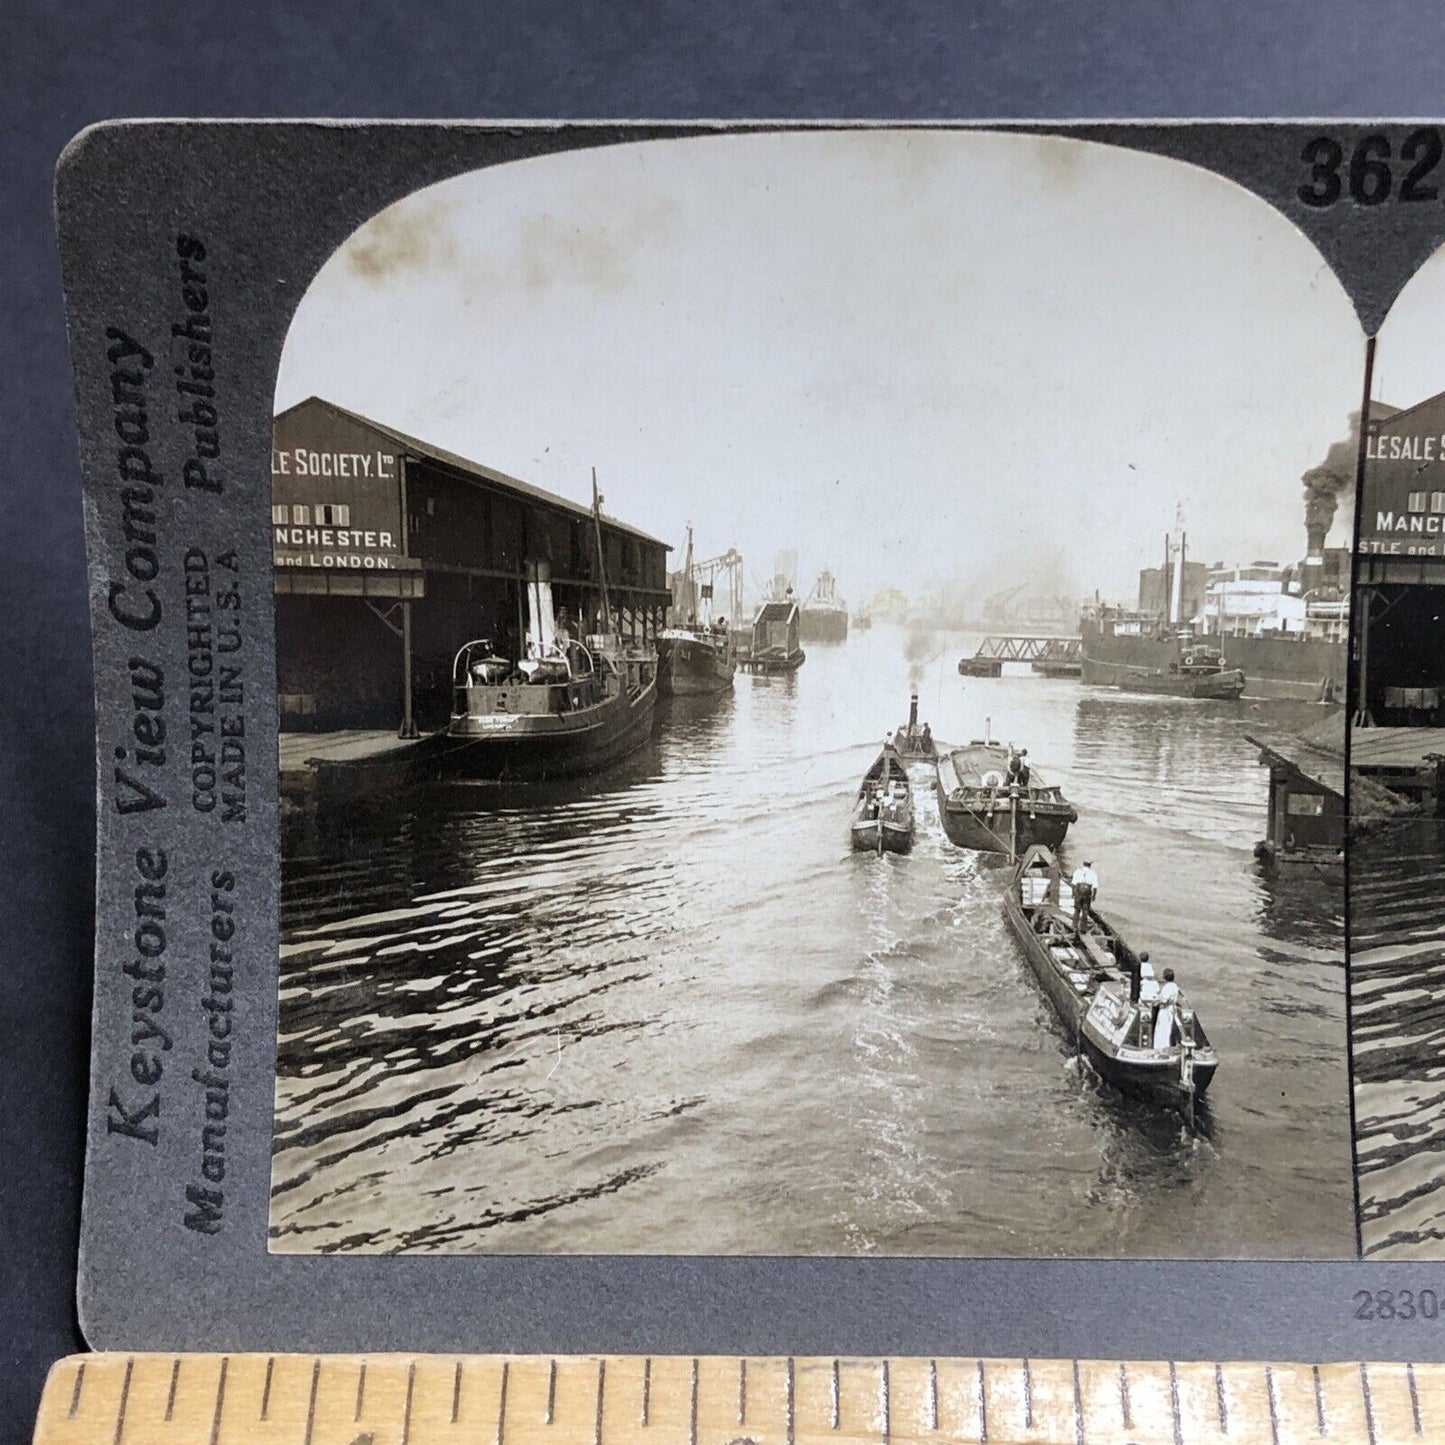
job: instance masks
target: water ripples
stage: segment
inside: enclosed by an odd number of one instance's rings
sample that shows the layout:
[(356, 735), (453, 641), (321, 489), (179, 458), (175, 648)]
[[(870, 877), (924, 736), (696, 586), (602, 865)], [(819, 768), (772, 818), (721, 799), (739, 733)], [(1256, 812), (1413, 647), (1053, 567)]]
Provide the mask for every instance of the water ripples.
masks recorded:
[(859, 776), (908, 705), (904, 639), (879, 627), (839, 649), (817, 648), (796, 677), (739, 680), (733, 697), (673, 704), (646, 753), (594, 786), (514, 792), (454, 783), (346, 816), (311, 819), (285, 844), (272, 1247), (279, 1250), (1216, 1255), (1332, 1255), (1353, 1247), (1343, 1036), (1342, 900), (1331, 883), (1270, 884), (1248, 854), (1263, 826), (1265, 777), (1243, 735), (1258, 718), (1247, 709), (1132, 698), (1026, 674), (964, 684), (951, 670), (967, 639), (929, 667), (921, 708), (939, 737), (1014, 736), (1081, 809), (1065, 852), (1095, 858), (1106, 908), (1157, 960), (1174, 962), (1223, 1056), (1204, 1141), (1184, 1138), (1178, 1119), (1123, 1100), (1081, 1076), (999, 913), (1006, 869), (946, 843), (931, 790), (919, 788), (919, 841), (908, 858), (851, 854), (846, 823)]

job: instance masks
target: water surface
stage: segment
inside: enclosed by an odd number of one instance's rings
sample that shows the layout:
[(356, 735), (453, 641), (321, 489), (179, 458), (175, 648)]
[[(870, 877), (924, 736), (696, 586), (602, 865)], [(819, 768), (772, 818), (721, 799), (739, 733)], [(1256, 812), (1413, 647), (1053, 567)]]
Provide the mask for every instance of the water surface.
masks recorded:
[[(1267, 880), (1250, 855), (1264, 828), (1267, 775), (1243, 733), (1292, 717), (1263, 704), (1216, 704), (1130, 696), (1010, 669), (1001, 680), (959, 679), (955, 663), (977, 640), (876, 627), (838, 647), (815, 645), (796, 676), (738, 679), (732, 696), (671, 704), (648, 751), (605, 782), (519, 793), (460, 783), (433, 787), (366, 814), (317, 818), (286, 840), (272, 1247), (281, 1250), (1291, 1256), (1347, 1256), (1355, 1248), (1344, 1017), (1342, 879)], [(885, 733), (905, 717), (911, 673), (938, 737), (1013, 737), (1080, 808), (1064, 858), (1092, 857), (1102, 882), (1100, 904), (1159, 965), (1173, 964), (1221, 1056), (1202, 1138), (1188, 1137), (1176, 1115), (1122, 1099), (1080, 1072), (999, 911), (1006, 870), (945, 841), (931, 791), (921, 791), (918, 841), (910, 857), (851, 854), (846, 830), (852, 794)]]

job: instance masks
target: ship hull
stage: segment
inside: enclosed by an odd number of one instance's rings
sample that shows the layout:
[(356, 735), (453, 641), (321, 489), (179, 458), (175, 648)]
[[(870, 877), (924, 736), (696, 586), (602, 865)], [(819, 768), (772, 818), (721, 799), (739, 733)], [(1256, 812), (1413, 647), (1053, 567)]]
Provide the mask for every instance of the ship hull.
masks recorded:
[(554, 779), (584, 776), (604, 771), (640, 750), (650, 739), (658, 689), (654, 680), (634, 694), (619, 693), (592, 707), (568, 714), (454, 717), (447, 734), (454, 745), (444, 755), (448, 770), (469, 778), (500, 783), (542, 782)]
[[(1228, 668), (1245, 674), (1244, 696), (1264, 698), (1329, 699), (1343, 694), (1347, 661), (1344, 643), (1302, 638), (1292, 640), (1277, 636), (1227, 636), (1201, 634), (1196, 642), (1221, 652)], [(1086, 623), (1083, 629), (1084, 681), (1111, 684), (1113, 679), (1100, 675), (1109, 668), (1124, 667), (1148, 673), (1166, 672), (1179, 653), (1172, 639), (1132, 635), (1107, 635)]]
[(807, 654), (801, 649), (787, 651), (779, 649), (771, 649), (756, 656), (747, 659), (744, 665), (749, 672), (765, 674), (785, 673), (795, 671), (803, 665)]
[(733, 686), (736, 663), (725, 649), (704, 641), (663, 637), (658, 640), (659, 665), (658, 689), (661, 696), (696, 696), (726, 691)]
[(1241, 669), (1229, 668), (1217, 673), (1191, 673), (1163, 671), (1133, 664), (1109, 663), (1086, 657), (1082, 664), (1081, 678), (1085, 684), (1111, 686), (1126, 691), (1153, 695), (1212, 700), (1237, 700), (1245, 691), (1247, 678)]
[(1015, 839), (1009, 803), (1005, 798), (1000, 809), (994, 812), (941, 801), (939, 811), (945, 835), (958, 847), (979, 851), (1009, 853), (1012, 838), (1015, 852), (1021, 853), (1036, 843), (1054, 850), (1061, 844), (1074, 817), (1074, 809), (1049, 805), (1047, 813), (1036, 809), (1031, 817), (1026, 802), (1020, 801)]
[[(880, 822), (876, 819), (854, 821), (849, 829), (853, 851), (906, 853), (911, 849), (914, 837), (914, 829), (911, 817), (907, 824)], [(882, 834), (880, 847), (879, 830)]]
[(833, 644), (845, 642), (848, 635), (849, 621), (847, 611), (841, 608), (815, 608), (803, 607), (800, 614), (799, 634), (801, 641)]

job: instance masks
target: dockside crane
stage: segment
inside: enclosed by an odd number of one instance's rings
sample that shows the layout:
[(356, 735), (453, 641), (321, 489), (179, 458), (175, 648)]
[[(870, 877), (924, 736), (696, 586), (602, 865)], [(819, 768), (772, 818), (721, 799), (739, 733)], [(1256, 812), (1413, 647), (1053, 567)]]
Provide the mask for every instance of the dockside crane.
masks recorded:
[(703, 612), (702, 601), (712, 604), (705, 610), (709, 621), (717, 616), (719, 599), (726, 602), (729, 627), (742, 626), (744, 564), (742, 554), (735, 548), (729, 548), (727, 552), (717, 557), (688, 563), (684, 573), (688, 596), (679, 598), (680, 610), (685, 600), (693, 611)]

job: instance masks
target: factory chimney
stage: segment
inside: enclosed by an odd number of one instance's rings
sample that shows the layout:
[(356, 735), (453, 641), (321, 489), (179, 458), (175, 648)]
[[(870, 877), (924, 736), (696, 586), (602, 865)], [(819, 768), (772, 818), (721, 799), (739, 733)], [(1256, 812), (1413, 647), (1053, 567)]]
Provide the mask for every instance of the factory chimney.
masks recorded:
[(908, 729), (910, 736), (915, 732), (917, 724), (919, 696), (916, 690), (910, 694), (910, 708)]

